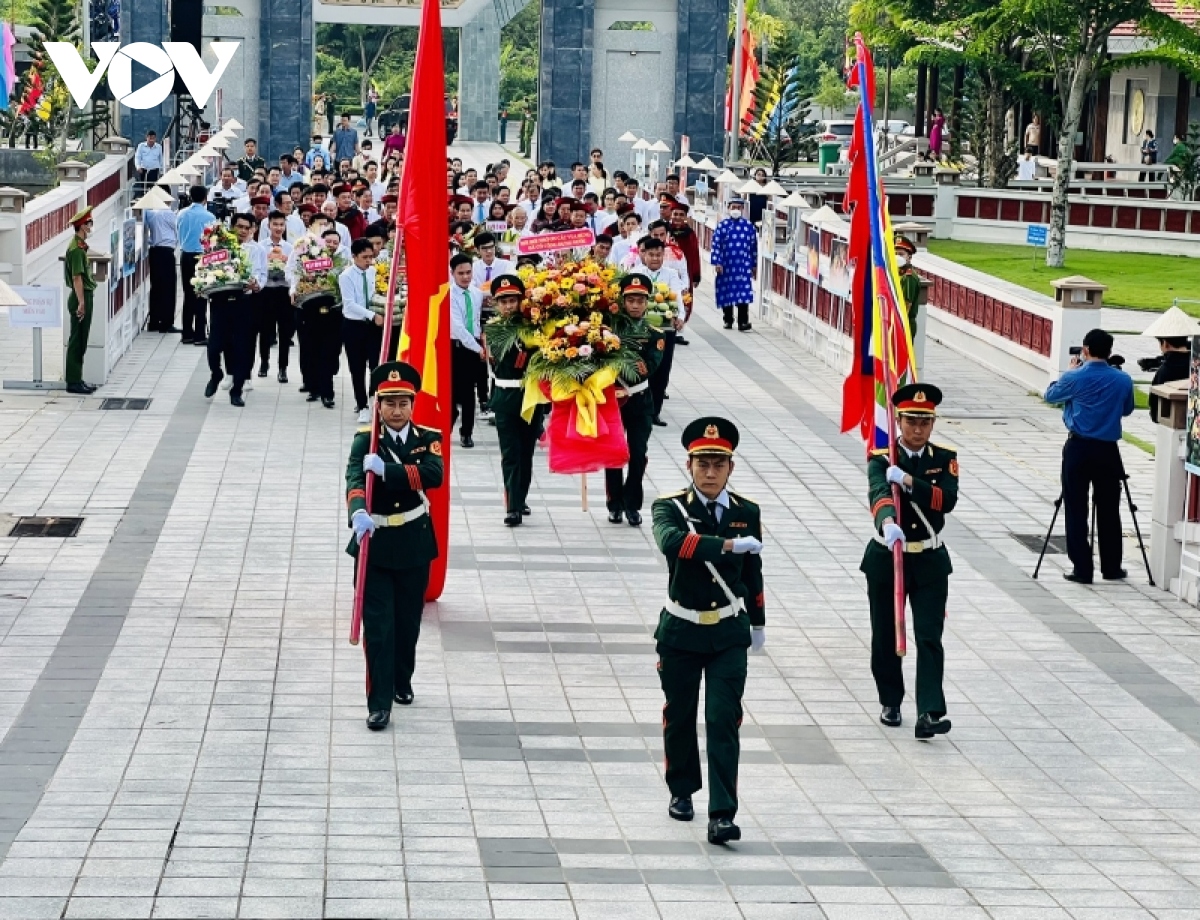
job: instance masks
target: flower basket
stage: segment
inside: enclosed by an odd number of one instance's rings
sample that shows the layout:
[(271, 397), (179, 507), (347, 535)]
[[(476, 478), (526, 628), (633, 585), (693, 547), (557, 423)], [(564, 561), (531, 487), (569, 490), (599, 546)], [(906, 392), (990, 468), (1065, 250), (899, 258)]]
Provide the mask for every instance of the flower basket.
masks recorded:
[(303, 236), (295, 245), (293, 252), (295, 268), (294, 292), (297, 305), (303, 305), (319, 297), (338, 299), (337, 275), (345, 266), (345, 258), (329, 252), (322, 241), (310, 236)]
[(197, 294), (205, 298), (224, 293), (241, 293), (251, 276), (250, 262), (236, 235), (220, 223), (214, 223), (203, 231), (201, 241), (202, 253), (197, 263), (195, 275), (191, 282)]

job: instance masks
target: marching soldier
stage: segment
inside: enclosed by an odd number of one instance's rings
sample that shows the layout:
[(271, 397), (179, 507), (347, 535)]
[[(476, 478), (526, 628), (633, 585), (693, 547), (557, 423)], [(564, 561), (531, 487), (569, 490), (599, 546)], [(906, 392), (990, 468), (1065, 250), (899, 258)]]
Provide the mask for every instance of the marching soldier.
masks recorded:
[(621, 468), (605, 469), (606, 502), (609, 522), (620, 524), (623, 518), (633, 527), (642, 524), (643, 480), (647, 464), (648, 445), (654, 412), (652, 395), (649, 391), (649, 379), (661, 363), (665, 345), (663, 333), (648, 324), (644, 319), (653, 287), (648, 277), (637, 272), (621, 278), (620, 287), (625, 322), (616, 329), (622, 340), (638, 343), (640, 356), (633, 379), (620, 378), (619, 382), (618, 399), (629, 448), (628, 469), (623, 473)]
[(915, 245), (905, 237), (897, 235), (895, 241), (895, 249), (898, 257), (901, 292), (904, 299), (911, 334), (916, 337), (916, 326), (920, 288), (920, 278), (911, 264), (911, 260), (916, 251)]
[[(354, 532), (346, 551), (357, 559), (362, 536), (372, 533), (363, 607), (363, 639), (367, 668), (368, 727), (378, 732), (388, 725), (393, 703), (413, 704), (412, 676), (431, 561), (438, 556), (438, 544), (428, 512), (425, 491), (442, 485), (444, 472), (440, 431), (411, 423), (413, 403), (422, 383), (418, 370), (403, 362), (386, 362), (372, 372), (370, 385), (379, 405), (380, 429), (377, 453), (370, 453), (371, 426), (360, 428), (352, 444), (346, 474), (349, 520)], [(376, 475), (371, 508), (366, 505), (366, 472)]]
[(659, 677), (666, 701), (663, 712), (667, 786), (672, 794), (668, 814), (680, 822), (693, 820), (692, 795), (702, 787), (696, 724), (700, 682), (704, 677), (709, 784), (708, 841), (716, 845), (741, 839), (736, 823), (739, 732), (747, 667), (747, 647), (758, 653), (765, 644), (765, 614), (761, 563), (762, 537), (759, 506), (727, 488), (740, 433), (727, 419), (706, 416), (686, 426), (681, 441), (688, 454), (687, 468), (693, 483), (688, 489), (658, 498), (652, 506), (654, 536), (669, 568), (668, 598), (656, 631)]
[[(896, 653), (893, 583), (893, 547), (898, 541), (904, 548), (904, 587), (911, 607), (917, 655), (916, 704), (919, 715), (915, 729), (916, 739), (928, 739), (950, 731), (943, 688), (944, 653), (942, 642), (951, 560), (940, 535), (947, 515), (956, 505), (958, 490), (958, 463), (955, 451), (929, 442), (942, 392), (930, 384), (912, 384), (899, 388), (892, 396), (900, 430), (896, 466), (890, 466), (886, 449), (873, 451), (868, 463), (869, 499), (877, 533), (867, 546), (860, 567), (867, 579), (872, 629), (871, 665), (882, 710), (880, 721), (891, 728), (901, 725), (901, 705), (905, 692), (901, 658)], [(893, 483), (900, 487), (899, 524), (893, 497)]]
[[(536, 350), (518, 340), (504, 354), (498, 355), (488, 349), (493, 365), (495, 389), (488, 406), (493, 413), (501, 452), (501, 463), (506, 505), (505, 526), (513, 527), (521, 525), (523, 516), (531, 514), (527, 501), (532, 475), (532, 464), (537, 441), (542, 430), (546, 407), (539, 406), (528, 423), (521, 417), (524, 372), (530, 358)], [(525, 295), (525, 286), (516, 274), (500, 274), (490, 284), (491, 297), (500, 315), (508, 315), (518, 310)]]

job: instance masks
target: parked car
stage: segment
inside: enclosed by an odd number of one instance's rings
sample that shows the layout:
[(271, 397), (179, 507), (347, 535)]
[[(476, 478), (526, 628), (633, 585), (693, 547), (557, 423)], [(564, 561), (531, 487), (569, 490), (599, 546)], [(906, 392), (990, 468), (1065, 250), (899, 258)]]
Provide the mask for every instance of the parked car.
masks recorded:
[(819, 121), (816, 136), (817, 142), (838, 141), (844, 151), (849, 147), (854, 129), (854, 121), (850, 119), (827, 119)]
[(406, 93), (398, 97), (388, 108), (377, 115), (378, 133), (381, 137), (389, 133), (392, 125), (398, 121), (403, 124), (408, 118), (411, 99), (411, 94)]

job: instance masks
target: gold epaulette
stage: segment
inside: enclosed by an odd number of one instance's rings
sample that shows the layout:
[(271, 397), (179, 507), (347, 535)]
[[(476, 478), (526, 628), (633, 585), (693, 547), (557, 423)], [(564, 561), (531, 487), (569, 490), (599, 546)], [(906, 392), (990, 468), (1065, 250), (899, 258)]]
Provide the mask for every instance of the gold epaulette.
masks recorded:
[(658, 496), (659, 499), (672, 499), (682, 497), (686, 495), (688, 490), (684, 489), (673, 492), (665, 493)]
[(413, 423), (415, 428), (419, 431), (424, 432), (434, 433), (440, 435), (442, 434), (441, 430), (430, 426), (418, 425)]
[(929, 442), (932, 446), (941, 450), (949, 451), (957, 454), (957, 448), (953, 446), (949, 445), (935, 443), (931, 441)]
[(758, 502), (732, 490), (727, 490), (731, 498), (739, 500), (751, 506), (758, 507)]
[(884, 456), (889, 455), (890, 451), (886, 448), (878, 448), (870, 451), (869, 456), (873, 457), (878, 456)]
[(357, 428), (356, 433), (367, 433), (369, 434), (372, 430), (372, 426), (368, 424)]

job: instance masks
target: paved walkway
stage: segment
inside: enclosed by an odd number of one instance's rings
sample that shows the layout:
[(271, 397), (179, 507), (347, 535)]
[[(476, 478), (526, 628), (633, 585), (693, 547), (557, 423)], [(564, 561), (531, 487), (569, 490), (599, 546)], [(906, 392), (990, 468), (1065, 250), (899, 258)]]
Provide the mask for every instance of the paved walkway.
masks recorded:
[[(705, 288), (674, 374), (667, 421), (651, 441), (648, 495), (681, 485), (680, 425), (703, 412), (736, 418), (744, 433), (734, 485), (764, 506), (769, 654), (750, 659), (741, 782), (743, 843), (720, 850), (703, 843), (704, 825), (671, 822), (661, 775), (660, 706), (651, 638), (666, 571), (647, 530), (607, 524), (592, 475), (592, 510), (580, 511), (579, 479), (552, 476), (538, 459), (527, 526), (504, 528), (495, 429), (477, 428), (475, 451), (454, 451), (449, 577), (443, 599), (427, 608), (415, 682), (417, 701), (382, 735), (365, 730), (361, 654), (346, 643), (352, 584), (341, 477), (354, 420), (344, 376), (334, 412), (305, 403), (294, 387), (261, 380), (242, 410), (202, 398), (203, 355), (162, 336), (141, 336), (104, 395), (154, 397), (147, 412), (99, 412), (97, 399), (5, 395), (0, 403), (0, 513), (84, 515), (78, 538), (0, 540), (0, 917), (826, 918), (830, 920), (1116, 920), (1200, 918), (1200, 612), (1148, 586), (1128, 543), (1129, 583), (1082, 588), (1061, 581), (1062, 556), (1050, 555), (1041, 581), (1028, 578), (1037, 555), (1015, 538), (1044, 534), (1055, 494), (1061, 423), (1033, 397), (938, 346), (928, 350), (929, 377), (950, 391), (936, 438), (960, 448), (964, 491), (947, 537), (955, 560), (946, 637), (952, 734), (929, 745), (913, 741), (911, 704), (900, 731), (880, 726), (868, 667), (866, 597), (857, 564), (870, 531), (860, 442), (837, 432), (841, 381), (823, 363), (769, 330), (723, 332)], [(1149, 508), (1150, 457), (1125, 444), (1137, 502)]]

